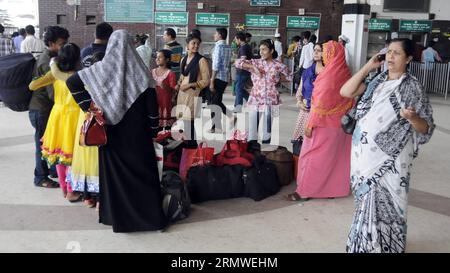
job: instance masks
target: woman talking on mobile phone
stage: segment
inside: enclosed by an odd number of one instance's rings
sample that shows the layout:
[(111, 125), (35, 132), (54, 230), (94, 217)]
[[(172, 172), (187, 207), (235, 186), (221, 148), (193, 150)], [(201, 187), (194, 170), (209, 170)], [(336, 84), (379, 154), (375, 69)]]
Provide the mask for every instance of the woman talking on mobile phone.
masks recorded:
[(407, 219), (407, 200), (413, 158), (417, 156), (419, 146), (428, 142), (433, 134), (434, 126), (431, 106), (422, 86), (417, 80), (407, 72), (407, 66), (412, 61), (414, 50), (414, 43), (408, 39), (393, 39), (389, 45), (385, 61), (388, 65), (388, 71), (381, 73), (366, 86), (363, 81), (371, 70), (379, 68), (384, 63), (379, 59), (379, 54), (371, 58), (368, 63), (341, 88), (341, 96), (352, 98), (362, 96), (358, 104), (355, 117), (357, 121), (352, 140), (351, 163), (351, 186), (355, 199), (356, 208), (347, 244), (347, 252), (384, 252), (404, 252), (406, 247)]

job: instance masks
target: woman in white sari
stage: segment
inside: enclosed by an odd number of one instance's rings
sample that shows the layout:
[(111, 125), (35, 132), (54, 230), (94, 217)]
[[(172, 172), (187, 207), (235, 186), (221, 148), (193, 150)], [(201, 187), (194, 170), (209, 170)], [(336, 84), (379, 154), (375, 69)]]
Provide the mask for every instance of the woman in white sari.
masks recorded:
[(341, 96), (353, 98), (362, 95), (357, 107), (356, 117), (357, 121), (352, 140), (351, 167), (351, 186), (355, 198), (356, 208), (347, 244), (347, 252), (404, 252), (406, 247), (407, 219), (407, 200), (412, 163), (417, 154), (419, 146), (429, 141), (432, 135), (434, 128), (431, 105), (420, 83), (407, 72), (407, 66), (411, 62), (414, 51), (414, 43), (408, 39), (393, 39), (386, 54), (389, 70), (379, 75), (366, 86), (363, 82), (365, 78), (371, 70), (378, 68), (382, 65), (376, 55), (356, 74), (341, 88)]

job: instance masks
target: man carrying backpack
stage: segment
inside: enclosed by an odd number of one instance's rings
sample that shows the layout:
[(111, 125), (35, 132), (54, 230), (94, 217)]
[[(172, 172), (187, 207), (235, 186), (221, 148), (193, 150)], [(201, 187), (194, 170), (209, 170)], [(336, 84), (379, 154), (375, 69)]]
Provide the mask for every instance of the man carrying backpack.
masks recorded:
[[(33, 91), (31, 100), (29, 106), (29, 115), (30, 121), (35, 130), (35, 146), (36, 144), (35, 158), (36, 164), (34, 174), (34, 182), (37, 187), (54, 188), (60, 187), (58, 183), (48, 178), (49, 174), (56, 179), (56, 170), (53, 169), (49, 170), (46, 161), (42, 159), (41, 146), (40, 138), (42, 138), (46, 128), (48, 119), (53, 105), (53, 86), (51, 85), (38, 90)], [(49, 26), (44, 35), (44, 41), (46, 48), (38, 58), (33, 75), (35, 77), (40, 77), (45, 75), (50, 69), (49, 63), (51, 58), (56, 57), (60, 48), (66, 44), (69, 37), (69, 32), (65, 29), (58, 26)]]

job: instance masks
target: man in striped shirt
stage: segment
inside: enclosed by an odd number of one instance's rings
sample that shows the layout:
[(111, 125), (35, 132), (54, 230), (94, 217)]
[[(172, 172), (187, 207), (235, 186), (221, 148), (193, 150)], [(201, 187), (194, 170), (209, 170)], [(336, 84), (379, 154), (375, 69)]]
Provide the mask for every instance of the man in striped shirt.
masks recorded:
[(176, 74), (177, 78), (177, 81), (180, 77), (180, 65), (182, 57), (183, 52), (183, 48), (176, 40), (176, 34), (175, 30), (171, 28), (167, 28), (164, 33), (163, 37), (165, 44), (164, 49), (168, 49), (172, 52), (171, 57), (171, 70)]
[(5, 29), (4, 29), (3, 25), (0, 24), (0, 56), (5, 56), (14, 53), (14, 48), (12, 40), (3, 35)]
[(212, 74), (210, 82), (210, 92), (208, 95), (208, 105), (216, 105), (220, 107), (222, 112), (218, 111), (216, 120), (214, 110), (211, 114), (211, 118), (214, 119), (212, 127), (209, 131), (211, 133), (222, 133), (222, 113), (226, 115), (226, 108), (222, 101), (223, 99), (223, 94), (228, 84), (230, 77), (231, 47), (225, 43), (226, 41), (228, 33), (226, 28), (217, 28), (213, 38), (216, 42), (212, 56)]

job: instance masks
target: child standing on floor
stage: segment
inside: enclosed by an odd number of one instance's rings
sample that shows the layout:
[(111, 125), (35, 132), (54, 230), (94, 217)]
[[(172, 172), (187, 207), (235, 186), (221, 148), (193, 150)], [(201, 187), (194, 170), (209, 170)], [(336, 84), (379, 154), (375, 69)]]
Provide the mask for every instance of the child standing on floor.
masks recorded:
[[(93, 146), (89, 147), (84, 147), (79, 145), (79, 133), (84, 122), (85, 121), (86, 113), (80, 110), (76, 132), (72, 165), (69, 169), (67, 174), (66, 181), (71, 187), (75, 191), (83, 194), (85, 205), (90, 208), (97, 207), (97, 211), (99, 208), (99, 166), (98, 147)], [(92, 100), (90, 97), (84, 97), (83, 93), (72, 94), (81, 107), (85, 104), (89, 106)], [(105, 54), (104, 52), (98, 51), (92, 55), (92, 59), (91, 65), (94, 63), (102, 60)]]
[(71, 165), (78, 118), (80, 109), (67, 87), (65, 81), (68, 77), (80, 67), (80, 49), (76, 44), (70, 43), (63, 46), (60, 50), (55, 60), (52, 59), (51, 70), (42, 77), (36, 79), (30, 83), (29, 89), (33, 91), (51, 84), (53, 84), (54, 90), (54, 105), (50, 114), (46, 129), (42, 141), (42, 157), (51, 165), (57, 164), (56, 167), (58, 175), (58, 179), (65, 198), (72, 202), (81, 201), (81, 194), (74, 192), (70, 185), (66, 183), (66, 176), (67, 168)]
[(170, 70), (171, 66), (170, 67), (171, 51), (169, 50), (161, 50), (157, 52), (156, 63), (158, 67), (152, 70), (152, 75), (156, 82), (156, 87), (157, 97), (159, 108), (159, 114), (160, 120), (159, 124), (160, 130), (170, 130), (170, 128), (173, 124), (175, 120), (171, 115), (172, 110), (176, 97), (176, 92), (175, 88), (177, 84), (176, 78), (176, 74)]

